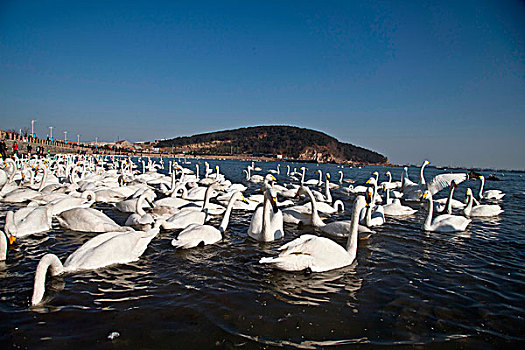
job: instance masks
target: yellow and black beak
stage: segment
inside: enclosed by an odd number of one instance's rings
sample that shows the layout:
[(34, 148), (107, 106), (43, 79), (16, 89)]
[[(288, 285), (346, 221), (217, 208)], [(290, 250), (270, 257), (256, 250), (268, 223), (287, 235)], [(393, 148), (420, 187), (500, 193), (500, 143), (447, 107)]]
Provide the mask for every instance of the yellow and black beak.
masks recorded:
[(422, 199), (426, 199), (428, 195), (428, 194), (429, 193), (425, 192), (422, 197)]
[(279, 209), (278, 210), (277, 203), (277, 198), (275, 196), (271, 196), (271, 198), (270, 202), (272, 206), (274, 213), (277, 213)]
[(371, 178), (369, 179), (364, 183), (366, 184), (370, 184), (371, 180)]
[(9, 244), (13, 244), (16, 240), (16, 236), (10, 235), (9, 236)]

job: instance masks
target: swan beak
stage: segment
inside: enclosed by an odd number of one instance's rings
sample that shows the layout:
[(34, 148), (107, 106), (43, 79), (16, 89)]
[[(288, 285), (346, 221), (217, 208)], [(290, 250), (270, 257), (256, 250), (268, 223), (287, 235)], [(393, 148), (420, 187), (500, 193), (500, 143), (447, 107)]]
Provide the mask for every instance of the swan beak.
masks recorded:
[(425, 192), (422, 197), (422, 199), (426, 199), (427, 197), (427, 192)]
[(248, 204), (248, 202), (244, 196), (242, 196), (242, 201), (247, 204)]
[(12, 244), (16, 241), (16, 236), (14, 236), (10, 235), (9, 238), (9, 243)]
[(273, 209), (274, 213), (277, 213), (279, 209), (278, 209), (277, 205), (277, 201), (276, 197), (272, 196), (270, 201)]
[(370, 184), (371, 180), (372, 179), (368, 179), (365, 183), (366, 184)]
[(155, 207), (153, 203), (148, 199), (146, 199), (146, 201), (152, 209), (153, 208)]

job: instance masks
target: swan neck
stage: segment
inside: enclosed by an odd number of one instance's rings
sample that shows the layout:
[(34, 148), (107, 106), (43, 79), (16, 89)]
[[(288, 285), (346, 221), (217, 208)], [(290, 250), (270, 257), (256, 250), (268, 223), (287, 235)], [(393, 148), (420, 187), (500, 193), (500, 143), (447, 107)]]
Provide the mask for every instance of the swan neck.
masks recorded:
[(452, 199), (454, 190), (454, 186), (451, 185), (447, 199), (444, 212), (448, 213), (446, 214), (451, 214), (452, 212)]
[(47, 179), (48, 171), (46, 166), (44, 164), (43, 169), (43, 175), (40, 186), (39, 187), (38, 191), (42, 191), (42, 190), (45, 186)]
[(312, 225), (316, 227), (323, 227), (326, 225), (319, 216), (317, 207), (317, 203), (313, 194), (309, 188), (305, 187), (306, 192), (311, 202), (311, 215)]
[(52, 254), (46, 254), (40, 261), (38, 265), (36, 270), (34, 282), (34, 286), (32, 298), (32, 305), (37, 305), (42, 299), (44, 295), (45, 289), (45, 281), (48, 270), (52, 276), (58, 275), (64, 272), (64, 268), (62, 264), (56, 255)]
[(146, 197), (146, 193), (144, 193), (140, 195), (136, 202), (135, 207), (135, 212), (141, 216), (145, 215), (146, 213), (143, 209), (143, 204)]
[(471, 193), (469, 196), (468, 194), (468, 199), (466, 207), (464, 209), (464, 214), (468, 216), (471, 213), (473, 205), (473, 197)]
[[(348, 237), (346, 245), (346, 249), (349, 254), (352, 258), (355, 258), (357, 252), (358, 236), (359, 218), (359, 214), (362, 208), (362, 200), (356, 199), (354, 202), (354, 206), (351, 219), (350, 231)], [(362, 197), (357, 197), (362, 199)]]
[(480, 177), (481, 185), (480, 184), (479, 195), (479, 199), (482, 200), (483, 198), (483, 192), (485, 181), (484, 177)]
[(6, 260), (7, 252), (7, 247), (8, 247), (7, 243), (7, 239), (6, 235), (2, 232), (0, 230), (0, 261), (2, 261)]
[(424, 169), (426, 165), (426, 163), (424, 163), (421, 168), (420, 171), (420, 184), (422, 185), (426, 184), (426, 182), (424, 176)]
[(429, 196), (428, 199), (428, 211), (427, 216), (424, 223), (424, 229), (426, 230), (430, 230), (432, 221), (433, 213), (433, 201), (431, 196)]
[(230, 199), (219, 228), (219, 230), (223, 235), (226, 230), (229, 224), (230, 215), (233, 208), (234, 204), (237, 199), (237, 195), (234, 193)]

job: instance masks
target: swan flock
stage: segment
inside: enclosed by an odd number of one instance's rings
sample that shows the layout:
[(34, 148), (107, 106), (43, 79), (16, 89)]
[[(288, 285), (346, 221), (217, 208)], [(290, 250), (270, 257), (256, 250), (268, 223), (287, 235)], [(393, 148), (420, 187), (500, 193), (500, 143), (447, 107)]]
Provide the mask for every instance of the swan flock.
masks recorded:
[[(387, 172), (388, 181), (379, 183), (380, 173), (374, 172), (368, 180), (354, 186), (355, 180), (343, 180), (343, 171), (338, 183), (330, 183), (330, 174), (317, 169), (318, 178), (306, 179), (306, 166), (292, 172), (289, 165), (284, 166), (288, 171), (281, 171), (281, 164), (267, 170), (267, 175), (254, 173), (264, 171), (252, 162), (239, 176), (243, 182), (235, 183), (220, 172), (219, 166), (212, 167), (205, 161), (202, 175), (197, 161), (192, 169), (183, 167), (174, 161), (156, 160), (149, 158), (132, 159), (128, 157), (58, 155), (44, 158), (7, 158), (0, 167), (0, 201), (9, 208), (5, 213), (5, 224), (0, 235), (0, 259), (16, 265), (9, 253), (9, 249), (20, 249), (25, 240), (38, 240), (51, 233), (54, 222), (64, 230), (89, 234), (90, 238), (71, 252), (62, 264), (56, 252), (49, 252), (41, 257), (35, 269), (31, 305), (46, 303), (45, 292), (46, 275), (50, 277), (136, 261), (145, 253), (151, 241), (160, 235), (171, 237), (171, 245), (165, 249), (190, 249), (215, 244), (228, 238), (227, 232), (230, 222), (236, 222), (238, 213), (252, 213), (244, 238), (262, 245), (275, 241), (284, 241), (273, 256), (261, 256), (259, 266), (291, 271), (323, 272), (351, 265), (356, 259), (358, 242), (375, 234), (377, 226), (386, 231), (390, 219), (402, 220), (426, 209), (426, 215), (421, 227), (426, 232), (465, 232), (477, 217), (495, 217), (504, 212), (500, 205), (504, 195), (501, 191), (484, 189), (485, 181), (483, 175), (475, 178), (481, 182), (478, 199), (469, 187), (463, 200), (452, 199), (454, 191), (461, 182), (470, 180), (466, 173), (442, 173), (427, 181), (424, 176), (424, 169), (429, 164), (426, 160), (421, 167), (419, 182), (410, 181), (406, 167), (399, 182), (393, 182), (391, 173)], [(300, 225), (309, 232), (296, 237), (287, 232), (287, 225)], [(432, 197), (448, 187), (448, 197), (436, 200)], [(346, 239), (346, 244), (337, 240)]]

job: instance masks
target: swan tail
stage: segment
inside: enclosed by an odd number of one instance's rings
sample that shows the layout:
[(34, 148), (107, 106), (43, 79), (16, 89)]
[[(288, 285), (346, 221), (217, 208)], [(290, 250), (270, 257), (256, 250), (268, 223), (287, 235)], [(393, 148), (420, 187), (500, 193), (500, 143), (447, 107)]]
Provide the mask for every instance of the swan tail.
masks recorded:
[(202, 241), (203, 240), (199, 240), (193, 241), (195, 240), (188, 241), (184, 241), (176, 239), (173, 239), (171, 243), (172, 245), (173, 246), (178, 249), (188, 249), (193, 248), (199, 245)]
[(265, 264), (270, 264), (276, 268), (287, 271), (301, 271), (312, 267), (312, 258), (308, 256), (300, 254), (293, 254), (291, 255), (282, 256), (274, 257), (265, 257), (260, 259), (258, 263)]
[(64, 272), (64, 267), (56, 255), (52, 254), (47, 254), (43, 257), (42, 257), (37, 267), (35, 274), (34, 286), (31, 304), (36, 305), (40, 303), (43, 298), (45, 291), (45, 280), (48, 269), (52, 277), (53, 276), (58, 275)]

